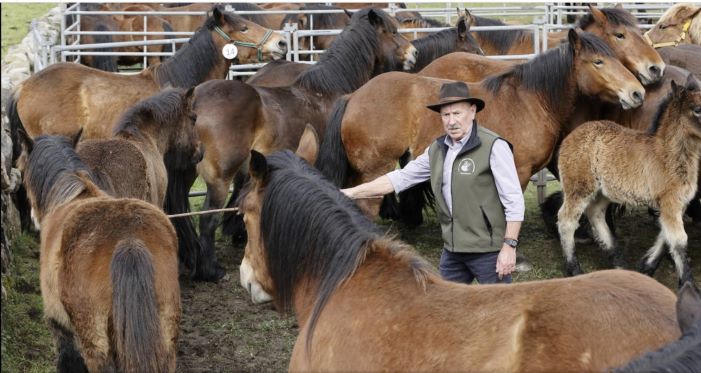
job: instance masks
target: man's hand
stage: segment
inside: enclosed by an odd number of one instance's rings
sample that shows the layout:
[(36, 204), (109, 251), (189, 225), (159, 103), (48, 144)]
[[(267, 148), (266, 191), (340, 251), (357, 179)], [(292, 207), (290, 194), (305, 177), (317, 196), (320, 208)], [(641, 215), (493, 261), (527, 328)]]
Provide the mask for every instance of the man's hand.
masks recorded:
[(498, 255), (496, 266), (496, 271), (498, 274), (498, 278), (501, 279), (505, 276), (507, 276), (512, 273), (515, 269), (516, 259), (516, 250), (510, 246), (504, 243)]

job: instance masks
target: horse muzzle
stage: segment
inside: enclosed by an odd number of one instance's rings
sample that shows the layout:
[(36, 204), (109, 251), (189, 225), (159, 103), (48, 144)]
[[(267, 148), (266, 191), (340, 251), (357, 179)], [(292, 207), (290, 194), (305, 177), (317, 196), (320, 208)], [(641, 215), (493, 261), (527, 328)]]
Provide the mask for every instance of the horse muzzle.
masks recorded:
[(623, 91), (619, 93), (619, 101), (623, 109), (626, 110), (638, 107), (644, 102), (645, 90), (639, 90), (635, 89), (633, 90), (629, 90)]
[(663, 77), (666, 66), (663, 62), (660, 64), (650, 64), (646, 66), (646, 68), (641, 69), (637, 77), (644, 86), (650, 85), (660, 81)]
[(247, 258), (245, 256), (240, 266), (240, 283), (242, 287), (248, 291), (254, 304), (260, 304), (272, 301), (272, 296), (269, 295), (255, 279), (254, 271)]
[(413, 69), (417, 62), (418, 58), (418, 50), (412, 45), (411, 47), (407, 49), (404, 55), (404, 59), (403, 68), (404, 71), (410, 71)]

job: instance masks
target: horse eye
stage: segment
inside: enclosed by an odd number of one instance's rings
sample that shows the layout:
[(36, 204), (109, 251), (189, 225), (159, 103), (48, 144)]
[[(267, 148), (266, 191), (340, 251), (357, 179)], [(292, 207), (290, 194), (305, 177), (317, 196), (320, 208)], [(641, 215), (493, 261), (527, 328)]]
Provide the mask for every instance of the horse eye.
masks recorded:
[(195, 114), (190, 114), (189, 117), (192, 121), (194, 125), (194, 121), (195, 123), (197, 119), (197, 115)]
[(246, 33), (248, 31), (248, 27), (247, 26), (243, 26), (243, 28), (241, 30), (242, 33)]
[(693, 109), (693, 112), (695, 116), (701, 116), (701, 106), (698, 106)]
[(616, 33), (615, 36), (617, 39), (624, 39), (625, 37), (625, 35), (621, 33)]
[(602, 66), (604, 64), (603, 60), (599, 59), (593, 61), (593, 64), (598, 67)]

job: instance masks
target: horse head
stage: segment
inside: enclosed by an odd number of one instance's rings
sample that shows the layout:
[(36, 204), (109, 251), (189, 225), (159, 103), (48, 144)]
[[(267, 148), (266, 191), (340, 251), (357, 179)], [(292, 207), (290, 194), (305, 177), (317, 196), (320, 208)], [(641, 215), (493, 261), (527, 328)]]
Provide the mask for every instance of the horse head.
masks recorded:
[(458, 8), (458, 20), (456, 21), (457, 37), (456, 45), (459, 47), (457, 51), (470, 53), (480, 55), (486, 55), (474, 37), (470, 32), (470, 27), (475, 21), (474, 17), (466, 8), (462, 13)]
[(657, 48), (668, 46), (676, 46), (683, 43), (697, 44), (701, 42), (701, 8), (692, 4), (676, 4), (667, 10), (660, 18), (653, 28), (649, 30), (644, 34), (647, 41), (652, 47)]
[(676, 110), (680, 115), (679, 119), (674, 122), (681, 123), (688, 123), (691, 131), (691, 137), (695, 137), (697, 141), (701, 142), (701, 87), (692, 73), (688, 74), (685, 84), (678, 84), (673, 80), (671, 81), (672, 93), (672, 102), (667, 110)]
[(381, 67), (383, 72), (395, 70), (399, 67), (405, 71), (411, 71), (418, 59), (418, 51), (406, 37), (398, 32), (399, 25), (397, 21), (382, 10), (373, 8), (365, 8), (353, 14), (351, 20), (351, 24), (358, 22), (368, 22), (374, 29), (377, 35), (379, 42), (378, 49), (376, 55), (384, 60), (378, 62), (376, 66)]
[(663, 76), (665, 64), (658, 52), (646, 42), (638, 26), (636, 18), (625, 9), (617, 7), (600, 9), (589, 3), (590, 12), (578, 21), (578, 27), (599, 37), (607, 43), (625, 66), (636, 75), (643, 85), (648, 85), (659, 81)]
[(287, 41), (283, 36), (231, 12), (224, 12), (220, 6), (213, 6), (212, 15), (205, 25), (212, 31), (212, 35), (218, 50), (222, 51), (226, 44), (232, 44), (237, 48), (230, 48), (237, 52), (228, 55), (228, 59), (237, 59), (241, 63), (255, 63), (284, 58), (288, 50)]
[(620, 103), (624, 110), (640, 106), (643, 102), (645, 91), (639, 81), (622, 64), (615, 56), (614, 52), (602, 40), (595, 36), (577, 29), (571, 29), (568, 34), (569, 46), (574, 54), (573, 64), (579, 89), (586, 95), (597, 96), (606, 101), (614, 103)]

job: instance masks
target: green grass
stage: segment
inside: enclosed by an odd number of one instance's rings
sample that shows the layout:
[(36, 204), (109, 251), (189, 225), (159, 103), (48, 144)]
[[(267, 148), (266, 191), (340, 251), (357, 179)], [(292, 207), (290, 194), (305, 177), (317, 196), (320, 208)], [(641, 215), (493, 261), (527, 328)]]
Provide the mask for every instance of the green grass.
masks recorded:
[(1, 3), (0, 8), (2, 14), (1, 41), (2, 52), (0, 57), (4, 58), (9, 46), (19, 44), (29, 31), (29, 26), (32, 20), (42, 16), (58, 4), (54, 3)]

